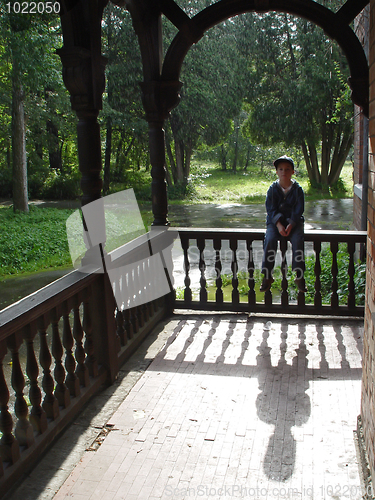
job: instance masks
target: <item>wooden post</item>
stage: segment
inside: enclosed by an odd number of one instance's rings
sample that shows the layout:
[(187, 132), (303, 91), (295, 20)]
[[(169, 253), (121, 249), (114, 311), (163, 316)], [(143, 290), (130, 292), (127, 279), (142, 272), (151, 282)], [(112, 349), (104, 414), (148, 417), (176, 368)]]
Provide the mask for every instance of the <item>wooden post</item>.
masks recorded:
[(166, 171), (165, 148), (165, 140), (164, 123), (170, 112), (179, 102), (179, 92), (182, 84), (178, 81), (169, 82), (161, 81), (150, 81), (141, 83), (143, 105), (146, 112), (146, 118), (149, 124), (149, 142), (152, 182), (152, 208), (154, 217), (153, 226), (168, 226), (167, 213), (168, 215), (167, 196)]

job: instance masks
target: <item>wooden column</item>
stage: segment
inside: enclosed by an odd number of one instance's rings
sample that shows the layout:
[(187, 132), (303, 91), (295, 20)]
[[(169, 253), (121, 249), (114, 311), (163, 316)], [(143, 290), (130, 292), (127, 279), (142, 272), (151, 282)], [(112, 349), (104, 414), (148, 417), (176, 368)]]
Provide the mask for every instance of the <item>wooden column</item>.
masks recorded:
[(151, 166), (152, 184), (152, 209), (154, 217), (153, 226), (168, 226), (167, 213), (168, 215), (166, 173), (165, 148), (165, 138), (164, 123), (170, 112), (179, 102), (179, 93), (181, 86), (180, 82), (151, 81), (141, 83), (143, 105), (146, 112), (146, 116), (149, 126), (149, 145)]
[[(77, 126), (78, 157), (81, 174), (81, 187), (83, 192), (82, 205), (89, 203), (101, 197), (103, 183), (101, 176), (102, 165), (100, 128), (97, 118), (102, 105), (102, 95), (106, 81), (104, 75), (106, 60), (102, 55), (98, 64), (94, 65), (91, 51), (82, 47), (64, 48), (57, 51), (61, 58), (63, 66), (63, 74), (64, 82), (71, 95), (72, 109), (76, 111), (79, 120)], [(101, 81), (101, 85), (98, 85), (97, 81)]]

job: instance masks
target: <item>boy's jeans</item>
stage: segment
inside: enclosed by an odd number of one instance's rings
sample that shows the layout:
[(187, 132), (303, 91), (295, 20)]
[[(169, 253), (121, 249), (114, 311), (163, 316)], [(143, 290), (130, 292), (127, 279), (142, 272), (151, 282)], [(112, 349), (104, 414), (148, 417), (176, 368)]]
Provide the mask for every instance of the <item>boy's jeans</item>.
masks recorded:
[[(277, 249), (277, 242), (282, 238), (275, 224), (272, 223), (267, 225), (266, 233), (264, 241), (263, 249), (262, 272), (267, 280), (271, 277), (274, 266)], [(294, 227), (288, 238), (292, 244), (292, 270), (296, 272), (296, 278), (302, 278), (305, 271), (304, 248), (304, 225), (301, 223)]]

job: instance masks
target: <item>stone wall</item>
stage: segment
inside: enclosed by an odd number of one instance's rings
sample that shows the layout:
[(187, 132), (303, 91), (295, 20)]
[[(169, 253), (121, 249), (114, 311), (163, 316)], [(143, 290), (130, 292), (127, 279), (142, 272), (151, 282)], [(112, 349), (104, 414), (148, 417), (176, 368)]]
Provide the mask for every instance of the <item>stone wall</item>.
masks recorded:
[(369, 463), (372, 474), (373, 485), (375, 478), (375, 322), (375, 317), (372, 316), (375, 311), (375, 165), (373, 155), (375, 151), (375, 0), (371, 0), (370, 5), (370, 56), (369, 60), (370, 68), (370, 87), (369, 156), (368, 223), (367, 266), (365, 327), (363, 361), (363, 372), (361, 402), (361, 413), (363, 425), (365, 442), (369, 459)]

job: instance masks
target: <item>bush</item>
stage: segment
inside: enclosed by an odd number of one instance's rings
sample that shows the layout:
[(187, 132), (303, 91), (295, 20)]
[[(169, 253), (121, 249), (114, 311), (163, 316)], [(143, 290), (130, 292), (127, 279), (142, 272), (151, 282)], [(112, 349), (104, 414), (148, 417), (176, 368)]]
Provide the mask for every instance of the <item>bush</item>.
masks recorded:
[(191, 199), (195, 197), (197, 193), (195, 188), (192, 183), (188, 182), (189, 183), (179, 183), (169, 186), (168, 187), (168, 200), (176, 200)]
[[(338, 273), (337, 277), (338, 287), (337, 294), (341, 305), (347, 304), (349, 276), (348, 277), (349, 256), (346, 245), (343, 243), (339, 245), (339, 250), (337, 254), (337, 259)], [(322, 247), (320, 258), (321, 273), (320, 275), (322, 303), (329, 304), (331, 299), (332, 271), (332, 254), (328, 245)], [(354, 283), (356, 294), (356, 305), (364, 305), (365, 297), (366, 265), (359, 261), (355, 263)], [(311, 255), (305, 258), (306, 265), (305, 278), (307, 289), (305, 296), (306, 303), (313, 303), (315, 291), (315, 255)], [(296, 299), (298, 292), (294, 282), (292, 270), (288, 268), (287, 278), (289, 283), (288, 290), (292, 299)], [(281, 288), (281, 278), (272, 285)], [(281, 275), (280, 271), (277, 276)]]
[(66, 232), (66, 220), (72, 212), (72, 210), (41, 208), (30, 206), (29, 213), (18, 212), (14, 213), (12, 207), (6, 208), (0, 208), (0, 224), (2, 228), (0, 235), (0, 276), (25, 272), (34, 272), (38, 270), (71, 265), (71, 261)]
[(44, 199), (58, 200), (77, 199), (80, 195), (80, 175), (78, 171), (73, 171), (69, 174), (62, 174), (59, 172), (51, 171), (45, 181), (43, 186), (40, 191), (40, 197)]
[(7, 198), (11, 198), (12, 196), (12, 172), (6, 169), (0, 169), (0, 197)]

